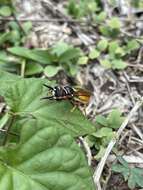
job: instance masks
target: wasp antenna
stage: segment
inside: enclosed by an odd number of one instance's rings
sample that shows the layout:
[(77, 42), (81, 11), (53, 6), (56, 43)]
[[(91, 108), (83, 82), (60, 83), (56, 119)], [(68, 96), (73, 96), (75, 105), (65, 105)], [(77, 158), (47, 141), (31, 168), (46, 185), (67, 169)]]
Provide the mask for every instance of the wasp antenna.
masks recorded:
[(53, 96), (51, 96), (47, 97), (49, 96), (41, 98), (40, 99), (40, 100), (47, 99), (51, 100), (55, 97)]
[(49, 86), (45, 84), (42, 85), (50, 89), (51, 90), (53, 90), (53, 87)]

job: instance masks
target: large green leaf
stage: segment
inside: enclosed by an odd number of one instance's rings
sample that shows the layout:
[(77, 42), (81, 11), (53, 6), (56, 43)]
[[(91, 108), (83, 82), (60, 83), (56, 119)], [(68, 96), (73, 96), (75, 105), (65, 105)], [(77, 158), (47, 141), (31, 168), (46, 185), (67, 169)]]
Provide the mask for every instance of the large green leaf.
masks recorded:
[(8, 87), (14, 85), (17, 81), (21, 80), (21, 77), (17, 75), (8, 73), (9, 72), (1, 71), (0, 72), (0, 95), (2, 95), (7, 91)]
[(90, 170), (88, 168), (86, 160), (83, 154), (73, 139), (69, 134), (65, 133), (63, 128), (57, 128), (55, 122), (51, 123), (45, 120), (34, 119), (27, 122), (22, 126), (21, 137), (21, 141), (17, 146), (5, 149), (3, 148), (0, 149), (0, 189), (3, 190), (61, 190), (94, 190), (94, 187), (92, 179)]
[(19, 81), (18, 81), (12, 86), (7, 89), (3, 93), (3, 95), (12, 112), (16, 113), (21, 116), (26, 116), (27, 120), (29, 120), (29, 115), (30, 117), (32, 116), (36, 118), (42, 118), (48, 121), (54, 121), (64, 128), (64, 130), (73, 135), (73, 136), (77, 136), (81, 135), (90, 134), (94, 131), (95, 131), (95, 128), (91, 122), (85, 118), (81, 112), (77, 109), (72, 112), (71, 111), (73, 107), (73, 106), (69, 101), (41, 100), (41, 98), (47, 94), (47, 89), (43, 88), (43, 80), (31, 79), (24, 79)]
[(22, 47), (14, 47), (6, 49), (9, 50), (7, 51), (15, 55), (28, 59), (44, 64), (48, 64), (51, 63), (51, 59), (52, 59), (50, 54), (49, 54), (48, 50), (36, 49), (32, 50), (34, 49), (29, 49)]

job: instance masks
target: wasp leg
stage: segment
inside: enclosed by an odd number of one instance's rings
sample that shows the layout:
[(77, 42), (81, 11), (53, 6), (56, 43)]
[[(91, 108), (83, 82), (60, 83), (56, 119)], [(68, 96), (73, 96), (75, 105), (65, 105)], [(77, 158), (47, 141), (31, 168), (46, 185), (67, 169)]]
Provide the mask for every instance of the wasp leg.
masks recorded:
[(42, 85), (50, 89), (51, 90), (53, 90), (53, 87), (49, 86), (45, 84)]
[(74, 112), (74, 111), (77, 107), (77, 105), (73, 105), (75, 106), (69, 111), (73, 112)]
[(86, 109), (86, 105), (84, 103), (83, 111), (85, 116), (87, 116)]

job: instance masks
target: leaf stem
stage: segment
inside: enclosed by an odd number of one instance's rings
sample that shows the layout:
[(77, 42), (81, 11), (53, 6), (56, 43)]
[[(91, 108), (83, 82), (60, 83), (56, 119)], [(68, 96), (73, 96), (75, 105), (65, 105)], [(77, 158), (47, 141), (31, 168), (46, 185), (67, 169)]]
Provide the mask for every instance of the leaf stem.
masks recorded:
[(20, 75), (24, 78), (25, 73), (26, 61), (24, 58), (21, 65), (21, 74)]

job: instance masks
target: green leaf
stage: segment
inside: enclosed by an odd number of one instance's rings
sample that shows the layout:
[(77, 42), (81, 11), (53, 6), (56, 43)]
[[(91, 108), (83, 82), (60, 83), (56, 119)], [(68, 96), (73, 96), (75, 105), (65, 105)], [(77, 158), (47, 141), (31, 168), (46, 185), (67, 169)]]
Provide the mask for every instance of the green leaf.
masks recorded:
[(120, 56), (120, 57), (125, 55), (126, 54), (123, 48), (119, 47), (115, 50), (115, 54)]
[(103, 157), (104, 154), (106, 149), (104, 148), (106, 147), (100, 146), (100, 150), (99, 151), (96, 155), (96, 156), (93, 157), (97, 160), (98, 160)]
[(120, 173), (124, 176), (125, 182), (127, 180), (130, 174), (130, 172), (129, 168), (127, 168), (123, 166), (120, 164), (116, 164), (112, 166), (112, 171), (119, 173)]
[(47, 88), (43, 87), (43, 83), (45, 83), (45, 80), (31, 79), (24, 79), (19, 81), (4, 91), (3, 92), (4, 97), (6, 101), (12, 112), (16, 113), (22, 117), (26, 117), (25, 120), (30, 120), (31, 116), (35, 118), (42, 118), (49, 121), (54, 121), (60, 124), (60, 127), (63, 127), (65, 131), (69, 133), (74, 136), (78, 136), (88, 134), (90, 134), (95, 131), (95, 128), (91, 122), (85, 118), (81, 112), (77, 109), (72, 112), (70, 111), (73, 107), (73, 105), (68, 101), (61, 101), (41, 100), (41, 98), (47, 96), (48, 92)]
[(124, 117), (121, 116), (121, 112), (117, 109), (116, 109), (112, 111), (107, 118), (108, 124), (108, 126), (114, 129), (115, 129), (119, 128), (123, 121), (124, 121)]
[(0, 0), (0, 5), (7, 4), (11, 4), (11, 0)]
[(104, 67), (108, 69), (112, 68), (111, 62), (107, 59), (102, 59), (104, 60), (100, 60), (100, 64)]
[(134, 50), (139, 49), (140, 45), (137, 41), (138, 40), (133, 39), (133, 40), (128, 41), (126, 48), (128, 52), (129, 50), (129, 52)]
[(7, 72), (0, 70), (0, 94), (3, 95), (4, 95), (8, 88), (16, 83), (22, 79), (20, 76), (13, 74), (11, 74)]
[(96, 116), (96, 122), (101, 125), (107, 127), (108, 126), (108, 122), (106, 118), (104, 116), (98, 115), (100, 116)]
[(109, 53), (111, 54), (115, 54), (116, 51), (119, 47), (119, 42), (117, 41), (113, 41), (109, 43)]
[(135, 179), (137, 184), (139, 187), (143, 187), (143, 169), (141, 168), (133, 168), (132, 171), (134, 174), (134, 179)]
[(45, 67), (44, 72), (44, 74), (48, 77), (52, 77), (56, 75), (62, 68), (60, 67), (52, 66), (48, 65), (50, 66)]
[(100, 27), (99, 25), (99, 29), (102, 35), (103, 34), (105, 36), (110, 36), (110, 31), (109, 27), (105, 25), (106, 26), (101, 25)]
[(100, 56), (100, 52), (96, 49), (94, 49), (90, 51), (89, 56), (90, 59), (95, 59)]
[(134, 179), (134, 175), (130, 174), (128, 181), (128, 186), (130, 189), (134, 189), (136, 186), (136, 181)]
[(106, 49), (108, 45), (108, 40), (107, 39), (103, 39), (99, 41), (97, 45), (97, 48), (101, 51), (107, 50)]
[(0, 44), (1, 46), (4, 42), (9, 41), (9, 40), (11, 36), (11, 32), (4, 32), (6, 33), (1, 33), (0, 36)]
[(94, 1), (90, 2), (88, 2), (87, 7), (89, 11), (89, 13), (94, 12), (97, 10), (97, 3)]
[(78, 61), (79, 66), (80, 65), (84, 65), (88, 63), (88, 57), (87, 56), (83, 56), (79, 58)]
[(0, 15), (6, 17), (11, 16), (12, 12), (11, 8), (8, 6), (2, 6), (0, 9)]
[(26, 64), (25, 75), (28, 76), (41, 73), (43, 72), (43, 68), (40, 64), (32, 62), (30, 63), (28, 63)]
[(75, 0), (70, 0), (67, 8), (68, 8), (68, 13), (76, 18), (79, 18), (80, 16), (80, 10), (79, 5), (75, 3)]
[[(0, 148), (0, 187), (1, 190), (22, 190), (26, 189), (45, 190), (72, 190), (70, 189), (77, 190), (81, 189), (84, 190), (93, 190), (95, 189), (93, 184), (92, 175), (89, 169), (84, 155), (80, 149), (74, 141), (74, 139), (61, 128), (54, 126), (57, 124), (54, 122), (50, 122), (43, 120), (34, 119), (27, 122), (22, 125), (21, 138), (20, 142), (18, 145), (7, 148)], [(21, 128), (21, 126), (17, 127)]]
[(112, 28), (113, 29), (120, 29), (121, 27), (121, 23), (118, 17), (114, 17), (108, 21), (108, 26)]
[(29, 22), (24, 22), (22, 25), (23, 28), (26, 33), (28, 34), (28, 33), (32, 28), (32, 22), (28, 21)]
[(0, 61), (8, 63), (12, 63), (12, 62), (16, 63), (20, 63), (20, 59), (17, 58), (13, 56), (11, 56), (7, 54), (5, 53), (7, 52), (1, 51), (0, 52)]
[(101, 12), (97, 15), (94, 17), (95, 21), (98, 23), (99, 23), (103, 22), (106, 18), (107, 17), (107, 13), (103, 11)]
[(121, 70), (126, 68), (128, 66), (126, 62), (120, 59), (114, 59), (111, 63), (113, 69), (117, 69), (120, 70), (121, 68)]
[(17, 30), (18, 31), (19, 30), (19, 26), (17, 22), (13, 21), (11, 21), (8, 23), (8, 27), (13, 30)]
[[(0, 69), (0, 80), (1, 82), (4, 81), (7, 83), (5, 86), (7, 86), (8, 83), (8, 81), (12, 80), (13, 82), (15, 80), (16, 81), (20, 79), (21, 77), (17, 75), (8, 73), (9, 72), (1, 71)], [(1, 89), (1, 85), (0, 87)]]
[(124, 160), (123, 157), (119, 156), (117, 156), (118, 161), (124, 166), (124, 167), (129, 168), (129, 166), (127, 162), (127, 161)]
[(65, 63), (70, 61), (74, 59), (78, 59), (79, 55), (80, 57), (81, 51), (79, 48), (71, 48), (69, 49), (62, 54), (59, 58), (59, 62), (61, 63)]
[(25, 58), (31, 60), (44, 64), (50, 64), (51, 62), (51, 56), (48, 51), (49, 50), (45, 50), (35, 49), (34, 50), (25, 48), (23, 47), (12, 47), (14, 48), (9, 48), (7, 49), (9, 53), (10, 52), (12, 54)]
[(69, 67), (69, 71), (72, 76), (75, 76), (77, 73), (79, 69), (79, 66), (77, 65), (72, 66), (74, 65), (70, 65)]
[(94, 133), (93, 136), (100, 138), (110, 136), (114, 135), (113, 134), (112, 129), (111, 129), (107, 127), (102, 127), (101, 129), (97, 130), (98, 131)]
[(73, 47), (71, 46), (66, 43), (62, 42), (59, 42), (55, 45), (54, 45), (51, 52), (54, 54), (57, 54), (55, 55), (60, 56), (69, 49)]

